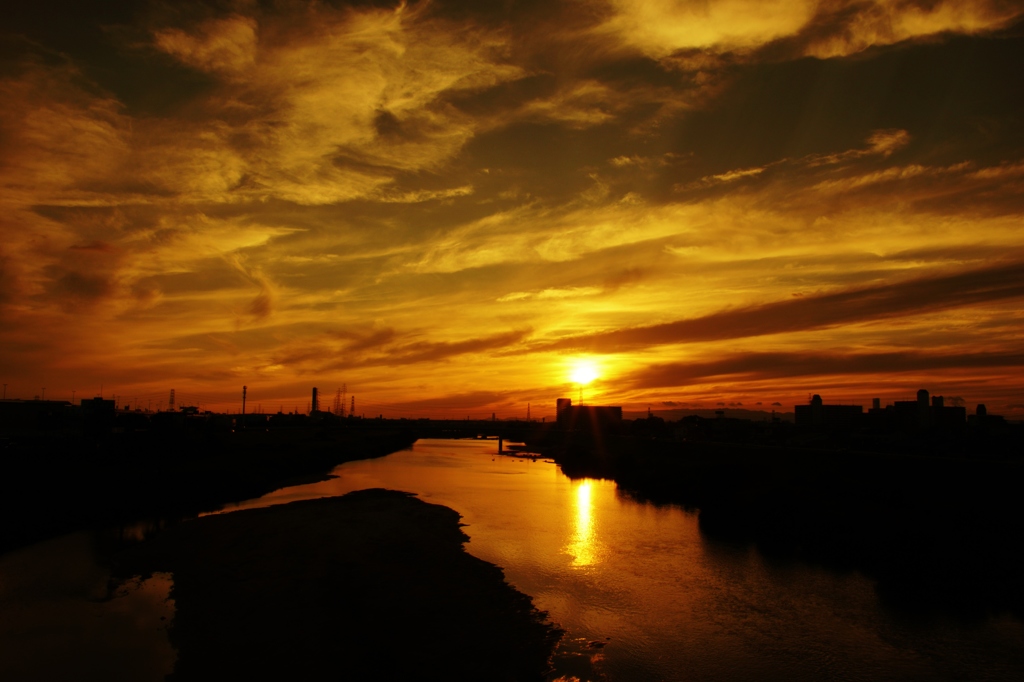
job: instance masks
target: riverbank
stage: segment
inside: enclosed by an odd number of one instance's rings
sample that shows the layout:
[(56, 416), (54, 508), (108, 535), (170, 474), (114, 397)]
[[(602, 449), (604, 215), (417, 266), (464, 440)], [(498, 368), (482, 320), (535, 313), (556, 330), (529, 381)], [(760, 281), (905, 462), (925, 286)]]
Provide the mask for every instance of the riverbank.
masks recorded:
[(326, 675), (357, 679), (542, 680), (553, 647), (561, 633), (534, 609), (530, 599), (507, 584), (500, 568), (467, 554), (462, 545), (468, 538), (459, 528), (459, 514), (445, 507), (425, 503), (407, 493), (375, 489), (329, 498), (205, 517), (180, 523), (121, 555), (116, 568), (124, 577), (158, 571), (174, 573), (175, 616), (169, 633), (179, 657), (172, 679), (176, 682), (233, 679), (314, 679)]
[(413, 445), (417, 437), (411, 430), (395, 428), (348, 428), (344, 429), (290, 429), (275, 431), (188, 433), (121, 433), (94, 439), (71, 438), (30, 440), (4, 450), (0, 466), (0, 552), (77, 530), (130, 524), (143, 519), (175, 519), (217, 509), (225, 504), (260, 496), (281, 487), (327, 475), (338, 463), (382, 456)]
[(839, 570), (856, 570), (877, 581), (878, 591), (888, 604), (916, 611), (941, 611), (972, 619), (1007, 612), (1024, 619), (1024, 590), (1018, 578), (1019, 557), (1024, 551), (1024, 505), (1019, 492), (1024, 483), (1024, 467), (1020, 461), (932, 457), (693, 442), (667, 442), (621, 437), (597, 443), (581, 439), (541, 450), (555, 459), (569, 477), (607, 477), (636, 498), (699, 510), (700, 531), (708, 537), (734, 543), (753, 543), (764, 555), (781, 560), (799, 560)]

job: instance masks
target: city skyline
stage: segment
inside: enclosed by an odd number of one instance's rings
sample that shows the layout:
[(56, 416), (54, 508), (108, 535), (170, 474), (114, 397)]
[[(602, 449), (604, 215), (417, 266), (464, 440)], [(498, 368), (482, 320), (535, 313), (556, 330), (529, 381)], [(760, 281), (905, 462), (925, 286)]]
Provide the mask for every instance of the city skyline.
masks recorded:
[(542, 412), (586, 382), (585, 403), (613, 403), (633, 412), (673, 404), (791, 409), (816, 392), (832, 403), (911, 399), (919, 387), (1015, 418), (1024, 417), (1021, 299), (1024, 295), (1024, 90), (1024, 10), (1003, 2), (606, 2), (545, 3), (197, 3), (40, 2), (5, 11), (0, 143), (0, 373), (8, 398), (122, 396), (200, 395), (217, 410), (239, 404), (246, 384), (249, 405), (305, 404), (314, 385), (327, 405), (343, 383), (369, 416), (453, 416)]

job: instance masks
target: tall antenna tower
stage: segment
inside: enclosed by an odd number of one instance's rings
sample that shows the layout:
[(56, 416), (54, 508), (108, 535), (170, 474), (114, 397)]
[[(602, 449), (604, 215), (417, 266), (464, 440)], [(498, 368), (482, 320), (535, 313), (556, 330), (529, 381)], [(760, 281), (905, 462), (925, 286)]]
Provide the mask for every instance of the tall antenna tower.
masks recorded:
[(311, 408), (310, 412), (319, 412), (319, 403), (318, 390), (317, 386), (312, 388), (311, 404)]
[(169, 411), (174, 412), (175, 410), (175, 389), (171, 389), (169, 399)]
[(355, 397), (354, 394), (351, 398), (351, 406), (349, 416), (354, 416), (355, 408)]
[(340, 414), (341, 404), (342, 399), (341, 396), (341, 388), (339, 387), (336, 392), (332, 411), (335, 416), (337, 416)]
[(343, 383), (340, 405), (340, 409), (338, 413), (339, 416), (344, 416), (345, 410), (346, 399), (347, 391), (347, 383)]

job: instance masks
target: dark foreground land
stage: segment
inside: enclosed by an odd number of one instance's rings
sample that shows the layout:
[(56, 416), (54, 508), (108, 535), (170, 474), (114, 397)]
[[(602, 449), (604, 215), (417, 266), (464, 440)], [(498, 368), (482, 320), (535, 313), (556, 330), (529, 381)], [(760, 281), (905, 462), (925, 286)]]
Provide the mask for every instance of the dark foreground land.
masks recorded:
[(172, 679), (176, 681), (242, 679), (350, 679), (541, 680), (560, 632), (544, 620), (528, 598), (505, 583), (501, 569), (464, 552), (458, 514), (445, 507), (425, 503), (406, 493), (376, 489), (331, 498), (204, 517), (179, 524), (121, 555), (118, 571), (127, 576), (155, 571), (173, 571), (176, 614), (169, 634), (180, 655)]
[(278, 488), (319, 479), (343, 462), (382, 456), (410, 446), (417, 438), (409, 429), (375, 425), (371, 428), (311, 428), (234, 432), (226, 429), (179, 432), (151, 432), (112, 434), (62, 434), (53, 438), (42, 432), (0, 450), (0, 552), (73, 531), (101, 527), (115, 527), (143, 520), (174, 520), (217, 509), (224, 504), (260, 496)]

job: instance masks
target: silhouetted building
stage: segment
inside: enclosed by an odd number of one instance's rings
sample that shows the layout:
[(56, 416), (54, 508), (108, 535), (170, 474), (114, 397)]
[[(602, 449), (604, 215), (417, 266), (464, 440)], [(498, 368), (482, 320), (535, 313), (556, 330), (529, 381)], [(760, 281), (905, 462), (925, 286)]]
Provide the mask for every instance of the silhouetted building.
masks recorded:
[(67, 401), (5, 399), (0, 401), (0, 430), (11, 432), (55, 429), (64, 426), (71, 415), (71, 403)]
[[(561, 415), (564, 410), (571, 407), (572, 403), (571, 399), (567, 398), (559, 398), (556, 402), (556, 415)], [(561, 417), (558, 418), (561, 419)]]
[(80, 404), (83, 416), (87, 418), (95, 415), (106, 414), (112, 415), (116, 408), (114, 399), (104, 399), (100, 397), (95, 397), (91, 399), (81, 399)]
[(954, 432), (962, 430), (966, 427), (966, 408), (961, 406), (949, 405), (945, 405), (944, 396), (933, 396), (929, 419), (930, 427), (933, 429), (946, 432)]
[(931, 426), (928, 390), (922, 389), (917, 392), (917, 399), (912, 401), (896, 401), (892, 406), (893, 417), (891, 425), (900, 430), (926, 430)]
[(929, 401), (929, 392), (925, 389), (920, 389), (917, 393), (917, 399), (913, 401), (896, 401), (891, 407), (890, 426), (899, 430), (906, 431), (958, 430), (966, 426), (966, 408), (958, 406), (945, 406), (944, 396), (933, 396)]
[(862, 425), (863, 407), (858, 405), (825, 405), (820, 395), (815, 394), (808, 405), (802, 405), (795, 406), (795, 417), (796, 425), (803, 428), (813, 428), (835, 430), (843, 430), (856, 428)]
[(567, 398), (561, 398), (556, 401), (557, 421), (560, 428), (565, 429), (609, 430), (618, 428), (622, 422), (622, 406), (596, 406), (592, 405), (580, 406), (573, 406), (571, 400)]
[(993, 414), (989, 414), (984, 404), (978, 404), (976, 408), (975, 414), (968, 417), (968, 421), (971, 426), (983, 429), (987, 429), (990, 427), (1001, 427), (1008, 424), (1004, 416)]

